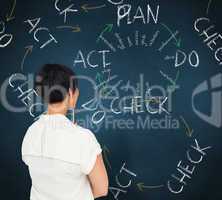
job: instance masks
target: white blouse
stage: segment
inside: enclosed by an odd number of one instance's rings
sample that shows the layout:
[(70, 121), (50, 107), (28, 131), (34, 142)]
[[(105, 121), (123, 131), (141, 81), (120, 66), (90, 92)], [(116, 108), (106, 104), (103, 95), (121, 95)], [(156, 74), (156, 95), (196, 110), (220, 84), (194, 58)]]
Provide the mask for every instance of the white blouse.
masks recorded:
[(94, 166), (97, 156), (102, 152), (100, 144), (97, 141), (93, 133), (89, 130), (74, 124), (64, 115), (60, 114), (54, 114), (52, 115), (44, 114), (28, 128), (22, 143), (22, 159), (28, 167), (32, 182), (30, 198), (32, 200), (94, 200), (93, 196), (87, 176)]

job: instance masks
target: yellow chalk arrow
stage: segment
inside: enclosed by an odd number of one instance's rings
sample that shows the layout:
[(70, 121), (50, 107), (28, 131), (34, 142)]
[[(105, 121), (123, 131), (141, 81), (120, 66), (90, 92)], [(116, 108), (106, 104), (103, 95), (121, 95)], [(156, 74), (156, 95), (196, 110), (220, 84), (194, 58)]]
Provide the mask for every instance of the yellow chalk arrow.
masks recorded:
[(144, 190), (145, 189), (156, 189), (164, 187), (164, 185), (148, 186), (145, 186), (144, 183), (140, 182), (141, 183), (137, 183), (138, 190), (139, 189), (142, 193)]
[(16, 17), (14, 16), (13, 16), (16, 4), (16, 0), (14, 0), (13, 5), (11, 11), (9, 15), (7, 13), (6, 16), (6, 20), (7, 22), (10, 21)]
[(110, 153), (110, 152), (108, 148), (104, 145), (102, 149), (103, 149), (103, 153), (105, 161), (110, 169), (112, 169), (111, 165), (108, 159), (108, 155), (106, 155)]
[(60, 29), (71, 29), (72, 32), (80, 32), (81, 30), (79, 26), (78, 25), (76, 26), (58, 26), (55, 28)]
[(191, 137), (193, 133), (193, 129), (191, 128), (190, 128), (188, 124), (182, 116), (180, 116), (181, 121), (182, 121), (185, 126), (186, 130), (186, 133), (188, 137)]

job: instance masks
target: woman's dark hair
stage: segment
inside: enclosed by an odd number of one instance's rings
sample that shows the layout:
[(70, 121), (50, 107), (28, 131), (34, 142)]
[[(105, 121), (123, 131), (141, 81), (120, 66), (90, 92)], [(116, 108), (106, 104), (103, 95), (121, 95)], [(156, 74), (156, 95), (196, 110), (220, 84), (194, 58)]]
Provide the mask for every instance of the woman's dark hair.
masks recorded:
[(35, 88), (38, 95), (42, 98), (45, 103), (50, 103), (50, 104), (62, 102), (65, 98), (65, 97), (68, 93), (69, 89), (72, 89), (74, 93), (78, 85), (78, 82), (75, 73), (71, 69), (66, 66), (58, 64), (44, 64), (46, 65), (42, 66), (38, 73), (36, 74), (35, 83)]

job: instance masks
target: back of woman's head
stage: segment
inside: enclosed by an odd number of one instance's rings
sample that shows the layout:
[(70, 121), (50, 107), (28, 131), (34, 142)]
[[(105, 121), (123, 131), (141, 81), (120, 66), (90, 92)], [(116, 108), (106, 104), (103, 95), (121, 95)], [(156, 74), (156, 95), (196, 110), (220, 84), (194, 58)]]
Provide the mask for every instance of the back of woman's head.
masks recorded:
[(68, 93), (70, 88), (74, 93), (77, 88), (78, 84), (78, 82), (76, 76), (76, 74), (71, 69), (66, 66), (58, 64), (44, 64), (36, 75), (35, 82), (35, 88), (37, 92), (38, 95), (42, 98), (45, 103), (49, 103), (51, 104), (55, 103), (59, 103), (63, 101)]

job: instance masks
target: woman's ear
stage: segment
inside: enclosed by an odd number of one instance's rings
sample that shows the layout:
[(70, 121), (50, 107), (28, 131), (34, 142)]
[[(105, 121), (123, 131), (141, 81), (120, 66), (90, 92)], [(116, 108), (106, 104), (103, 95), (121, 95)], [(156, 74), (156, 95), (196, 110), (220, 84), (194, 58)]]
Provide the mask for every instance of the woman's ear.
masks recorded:
[(75, 108), (78, 98), (79, 94), (79, 91), (77, 87), (74, 92), (72, 89), (69, 89), (69, 107), (71, 108)]
[(74, 107), (75, 107), (78, 100), (79, 94), (79, 90), (80, 89), (76, 88), (74, 94)]

